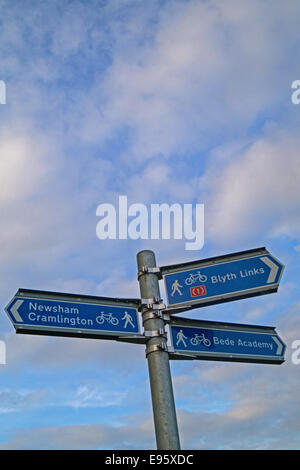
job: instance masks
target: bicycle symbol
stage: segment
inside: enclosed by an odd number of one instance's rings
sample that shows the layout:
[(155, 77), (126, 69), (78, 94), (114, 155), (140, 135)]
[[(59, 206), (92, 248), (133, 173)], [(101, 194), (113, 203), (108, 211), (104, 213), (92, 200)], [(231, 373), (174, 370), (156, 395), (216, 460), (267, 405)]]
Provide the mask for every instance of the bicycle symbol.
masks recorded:
[(205, 345), (203, 346), (210, 347), (211, 345), (211, 341), (207, 338), (205, 337), (204, 333), (200, 334), (197, 334), (195, 333), (193, 338), (190, 341), (193, 346), (196, 346), (202, 343)]
[(113, 313), (105, 313), (102, 311), (100, 315), (96, 317), (96, 322), (99, 324), (103, 324), (105, 320), (106, 321), (111, 324), (115, 326), (118, 325), (119, 321), (118, 318), (115, 317), (111, 314)]
[(185, 279), (185, 283), (186, 285), (190, 285), (194, 283), (199, 280), (201, 282), (206, 282), (207, 280), (207, 276), (200, 273), (202, 272), (198, 271), (194, 274), (192, 273)]

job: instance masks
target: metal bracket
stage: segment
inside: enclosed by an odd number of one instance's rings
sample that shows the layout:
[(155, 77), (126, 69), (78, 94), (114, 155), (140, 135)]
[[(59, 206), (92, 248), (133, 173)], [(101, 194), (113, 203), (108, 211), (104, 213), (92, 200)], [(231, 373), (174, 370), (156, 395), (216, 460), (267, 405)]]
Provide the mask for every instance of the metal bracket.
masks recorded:
[(166, 305), (162, 302), (158, 303), (154, 303), (151, 308), (155, 310), (162, 310), (166, 308)]
[(157, 297), (158, 298), (150, 298), (146, 299), (142, 298), (141, 301), (141, 306), (147, 306), (147, 308), (155, 310), (161, 310), (166, 308), (166, 305), (161, 301), (163, 300)]
[(162, 279), (162, 275), (159, 267), (154, 267), (142, 266), (138, 272), (138, 276), (137, 274), (138, 280), (141, 275), (149, 273), (153, 274), (157, 274), (158, 278), (161, 279)]
[(165, 337), (166, 333), (163, 327), (159, 329), (155, 330), (144, 330), (144, 333), (145, 337), (149, 338), (156, 337)]
[(155, 297), (153, 298), (141, 298), (141, 304), (142, 306), (145, 305), (149, 308), (151, 308), (153, 304), (155, 304), (159, 302), (160, 302), (160, 298), (159, 297)]
[(146, 310), (142, 315), (143, 322), (148, 321), (146, 320), (152, 319), (163, 318), (163, 313), (161, 311), (157, 310)]
[(123, 335), (116, 338), (117, 341), (121, 342), (125, 342), (139, 344), (145, 344), (147, 340), (143, 334), (139, 334), (141, 335)]
[(142, 315), (143, 322), (144, 322), (150, 319), (155, 319), (159, 318), (168, 322), (170, 321), (170, 316), (169, 314), (165, 314), (163, 311), (159, 310), (147, 310), (149, 311), (145, 311)]
[(146, 358), (151, 353), (157, 351), (168, 351), (168, 347), (166, 343), (159, 343), (161, 344), (157, 344), (149, 346), (146, 349)]
[(177, 352), (174, 348), (173, 346), (168, 346), (167, 350), (171, 355), (170, 359), (197, 359), (197, 355), (195, 355), (190, 352), (185, 353), (180, 351), (181, 352)]

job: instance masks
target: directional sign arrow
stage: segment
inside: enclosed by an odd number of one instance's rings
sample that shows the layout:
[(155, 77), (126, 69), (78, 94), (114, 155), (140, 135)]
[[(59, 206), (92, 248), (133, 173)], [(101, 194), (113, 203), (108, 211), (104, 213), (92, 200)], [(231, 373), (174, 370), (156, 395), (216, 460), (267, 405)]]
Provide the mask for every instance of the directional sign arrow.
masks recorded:
[(277, 336), (272, 336), (272, 338), (276, 344), (277, 346), (276, 355), (280, 356), (281, 355), (284, 348), (284, 345), (281, 340), (278, 339)]
[(99, 297), (57, 293), (50, 292), (19, 289), (14, 297), (4, 309), (15, 327), (17, 333), (64, 336), (89, 337), (104, 339), (114, 339), (131, 342), (144, 343), (145, 339), (141, 333), (138, 313), (139, 299), (117, 299), (105, 297)]
[(23, 323), (23, 320), (19, 313), (18, 309), (19, 309), (24, 302), (24, 300), (22, 299), (17, 299), (12, 304), (10, 311), (13, 318), (16, 322)]
[(174, 314), (177, 308), (182, 307), (193, 308), (276, 292), (284, 269), (283, 265), (264, 248), (261, 248), (242, 252), (176, 265), (161, 267), (160, 270), (164, 279), (169, 307), (174, 307)]
[(285, 344), (279, 337), (273, 327), (233, 324), (235, 323), (209, 322), (172, 317), (170, 327), (172, 346), (170, 350), (170, 355), (171, 359), (199, 359), (224, 361), (281, 364), (284, 360)]
[(279, 266), (273, 262), (271, 258), (265, 257), (260, 257), (260, 260), (264, 262), (270, 269), (269, 275), (266, 282), (267, 284), (275, 282), (276, 276), (279, 270)]

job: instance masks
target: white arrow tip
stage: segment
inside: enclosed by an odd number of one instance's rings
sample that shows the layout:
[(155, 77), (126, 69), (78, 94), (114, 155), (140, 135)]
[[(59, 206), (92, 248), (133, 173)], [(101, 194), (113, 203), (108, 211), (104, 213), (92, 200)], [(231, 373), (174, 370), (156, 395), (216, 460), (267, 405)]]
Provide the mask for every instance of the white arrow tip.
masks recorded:
[(270, 272), (267, 281), (267, 283), (274, 283), (277, 273), (279, 269), (278, 265), (275, 264), (270, 258), (266, 257), (261, 257), (260, 259), (270, 268)]
[(13, 305), (10, 309), (10, 312), (14, 319), (18, 322), (23, 322), (23, 320), (20, 315), (18, 311), (18, 310), (22, 304), (23, 304), (24, 300), (19, 299), (15, 301)]
[(272, 340), (273, 339), (277, 346), (276, 356), (277, 355), (281, 355), (282, 353), (283, 348), (284, 346), (282, 342), (280, 341), (279, 340), (276, 336), (272, 336)]

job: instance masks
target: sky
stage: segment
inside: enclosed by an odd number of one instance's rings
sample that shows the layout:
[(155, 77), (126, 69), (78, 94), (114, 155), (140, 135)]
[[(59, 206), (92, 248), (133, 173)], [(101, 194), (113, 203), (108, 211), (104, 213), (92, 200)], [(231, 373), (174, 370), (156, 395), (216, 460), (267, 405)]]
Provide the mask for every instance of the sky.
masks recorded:
[[(19, 288), (138, 299), (136, 255), (142, 249), (153, 249), (160, 267), (265, 246), (286, 267), (277, 293), (198, 309), (179, 315), (197, 319), (274, 326), (287, 346), (284, 365), (251, 364), (201, 361), (171, 361), (171, 370), (182, 449), (300, 449), (300, 366), (295, 359), (294, 341), (300, 340), (300, 301), (298, 283), (300, 272), (300, 105), (292, 103), (292, 83), (300, 78), (299, 22), (300, 6), (298, 0), (147, 0), (45, 0), (0, 0), (0, 79), (6, 84), (6, 104), (0, 104), (0, 338), (6, 344), (6, 364), (0, 364), (0, 449), (156, 449), (147, 363), (144, 345), (92, 339), (17, 335), (4, 309)], [(129, 203), (204, 204), (205, 232), (204, 246), (198, 251), (185, 250), (185, 240), (101, 240), (96, 236), (97, 208), (102, 202), (117, 205), (119, 195), (126, 195)]]

